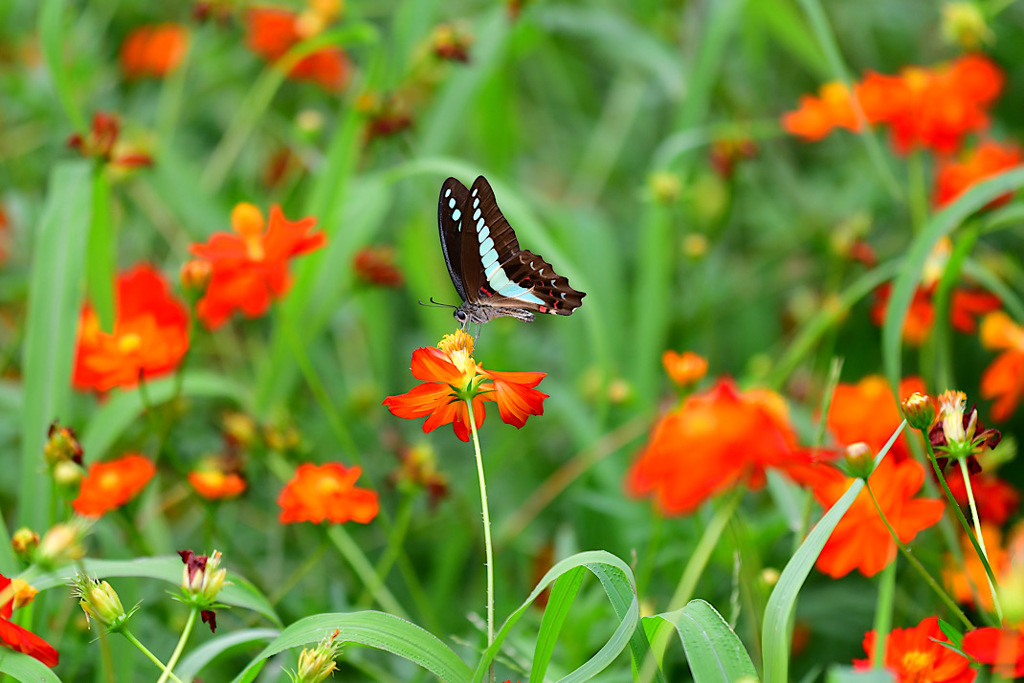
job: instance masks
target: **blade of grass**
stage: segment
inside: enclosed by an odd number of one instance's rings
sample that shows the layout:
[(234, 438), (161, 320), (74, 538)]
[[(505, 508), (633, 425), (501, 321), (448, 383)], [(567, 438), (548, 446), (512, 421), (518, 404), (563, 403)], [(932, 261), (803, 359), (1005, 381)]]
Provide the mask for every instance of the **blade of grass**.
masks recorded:
[(116, 273), (116, 243), (110, 208), (110, 186), (102, 167), (98, 166), (94, 169), (93, 180), (93, 195), (91, 225), (89, 232), (86, 268), (88, 298), (99, 318), (101, 327), (105, 332), (111, 332), (114, 324), (115, 308), (114, 280)]
[(41, 3), (39, 18), (39, 33), (43, 56), (50, 73), (58, 99), (73, 128), (83, 134), (87, 128), (86, 118), (78, 105), (64, 60), (64, 48), (67, 43), (63, 29), (64, 16), (66, 4), (65, 0), (47, 0)]
[(20, 477), (20, 497), (19, 524), (42, 530), (52, 524), (47, 511), (51, 501), (51, 481), (42, 471), (42, 452), (48, 426), (66, 411), (70, 393), (74, 347), (84, 280), (86, 245), (89, 229), (92, 201), (91, 164), (85, 161), (75, 160), (56, 164), (50, 176), (48, 197), (38, 231), (38, 240), (34, 246), (28, 296), (26, 331), (23, 353), (25, 398)]

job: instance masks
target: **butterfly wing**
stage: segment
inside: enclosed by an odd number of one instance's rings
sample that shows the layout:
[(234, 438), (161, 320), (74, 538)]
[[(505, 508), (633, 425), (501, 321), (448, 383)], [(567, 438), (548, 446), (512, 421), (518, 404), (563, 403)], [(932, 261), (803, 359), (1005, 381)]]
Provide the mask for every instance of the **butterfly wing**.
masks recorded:
[(470, 189), (463, 218), (462, 247), (462, 272), (467, 293), (477, 297), (478, 304), (497, 309), (493, 315), (507, 315), (502, 310), (521, 309), (537, 312), (567, 315), (580, 306), (584, 294), (570, 287), (567, 278), (556, 274), (550, 264), (532, 252), (521, 250), (514, 231), (498, 207), (492, 188), (484, 176), (479, 176)]
[(462, 251), (462, 227), (470, 191), (457, 179), (450, 177), (444, 181), (440, 192), (438, 206), (438, 222), (441, 245), (452, 282), (463, 301), (472, 300), (465, 285)]

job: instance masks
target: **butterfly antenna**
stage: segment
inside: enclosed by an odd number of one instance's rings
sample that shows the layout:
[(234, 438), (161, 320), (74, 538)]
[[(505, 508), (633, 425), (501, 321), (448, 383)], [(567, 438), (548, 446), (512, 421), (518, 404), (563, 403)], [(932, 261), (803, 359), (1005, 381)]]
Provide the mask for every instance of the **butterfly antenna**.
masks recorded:
[(453, 305), (435, 301), (432, 296), (429, 300), (430, 303), (426, 303), (419, 299), (418, 302), (421, 306), (434, 307), (440, 307), (456, 309), (458, 306)]

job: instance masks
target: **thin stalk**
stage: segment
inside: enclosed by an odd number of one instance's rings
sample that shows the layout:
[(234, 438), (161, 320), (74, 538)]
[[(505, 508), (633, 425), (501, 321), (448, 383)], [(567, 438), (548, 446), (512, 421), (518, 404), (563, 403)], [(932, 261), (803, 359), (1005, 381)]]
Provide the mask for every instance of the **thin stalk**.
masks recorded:
[[(169, 677), (173, 676), (172, 670), (180, 658), (188, 639), (190, 636), (200, 612), (199, 608), (191, 605), (188, 619), (173, 653), (168, 661), (167, 665), (157, 683), (166, 683)], [(179, 680), (176, 676), (174, 680)]]
[(125, 638), (134, 645), (164, 673), (160, 680), (164, 681), (167, 676), (176, 683), (182, 683), (181, 679), (172, 673), (169, 668), (165, 665), (128, 630), (120, 631)]
[[(487, 646), (490, 647), (494, 640), (494, 590), (493, 549), (491, 535), (489, 508), (486, 490), (486, 484), (481, 449), (473, 410), (472, 399), (466, 401), (473, 442), (480, 488), (485, 547), (487, 591), (487, 629), (488, 633)], [(493, 662), (489, 668), (488, 679), (493, 683), (494, 679), (494, 667)]]
[(959, 618), (967, 630), (974, 629), (973, 625), (964, 613), (934, 579), (915, 556), (914, 556), (900, 539), (884, 514), (876, 498), (869, 482), (865, 481), (867, 491), (871, 500), (883, 523), (886, 527), (898, 548), (925, 580), (927, 584), (931, 587), (951, 612)]
[(908, 162), (909, 208), (913, 233), (917, 234), (922, 230), (928, 218), (928, 202), (924, 171), (923, 156), (919, 150), (910, 155)]
[[(377, 564), (376, 573), (381, 580), (386, 580), (398, 557), (411, 520), (413, 497), (404, 493), (400, 501), (395, 522), (390, 530), (387, 544)], [(363, 604), (370, 599), (369, 592), (365, 589), (363, 594), (356, 604)]]
[(887, 637), (891, 630), (897, 561), (893, 560), (883, 571), (880, 576), (879, 590), (876, 605), (874, 624), (875, 639), (874, 648), (871, 654), (872, 669), (885, 669), (884, 659)]
[[(970, 480), (970, 475), (966, 458), (959, 458), (958, 461), (963, 479), (964, 481), (975, 530), (977, 531), (978, 544), (983, 557), (987, 560), (987, 550), (985, 546), (981, 525)], [(1000, 602), (997, 593), (995, 583), (991, 574), (987, 574), (987, 577), (995, 611), (1000, 624), (1003, 620), (1003, 614)]]

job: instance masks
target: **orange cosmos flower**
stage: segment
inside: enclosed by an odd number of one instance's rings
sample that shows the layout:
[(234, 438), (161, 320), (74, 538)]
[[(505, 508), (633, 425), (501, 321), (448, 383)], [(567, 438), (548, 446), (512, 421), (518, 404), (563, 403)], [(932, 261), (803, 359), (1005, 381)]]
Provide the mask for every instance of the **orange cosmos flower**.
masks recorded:
[(287, 263), (292, 258), (321, 248), (327, 242), (324, 233), (311, 233), (317, 219), (309, 217), (290, 223), (277, 205), (271, 206), (269, 222), (265, 223), (262, 213), (253, 204), (241, 203), (234, 208), (231, 218), (234, 233), (216, 233), (205, 243), (191, 245), (190, 252), (195, 256), (210, 263), (213, 270), (205, 293), (197, 306), (197, 315), (209, 329), (219, 328), (236, 310), (251, 318), (266, 314), (272, 300), (282, 297), (292, 285)]
[[(819, 570), (834, 578), (842, 577), (854, 570), (859, 570), (864, 576), (873, 576), (886, 567), (895, 557), (897, 548), (865, 489), (861, 491), (826, 543), (816, 563)], [(937, 523), (943, 514), (943, 501), (913, 497), (923, 485), (925, 470), (917, 461), (910, 459), (897, 463), (894, 458), (885, 457), (867, 480), (885, 516), (903, 542), (908, 543), (921, 531)], [(823, 467), (812, 489), (814, 497), (826, 511), (844, 494), (854, 480), (833, 469)]]
[(369, 523), (380, 511), (376, 492), (366, 489), (356, 488), (354, 484), (361, 474), (361, 467), (347, 468), (339, 463), (329, 463), (319, 466), (307, 462), (298, 467), (294, 476), (285, 486), (278, 498), (278, 503), (281, 508), (279, 519), (282, 524), (309, 521), (319, 524), (325, 520), (336, 523), (343, 523), (351, 520), (361, 523)]
[(838, 82), (830, 82), (822, 86), (819, 91), (820, 97), (801, 96), (797, 110), (784, 114), (782, 118), (782, 127), (786, 132), (802, 138), (806, 141), (815, 141), (825, 138), (836, 126), (858, 132), (859, 127), (853, 106), (853, 100), (849, 89), (845, 84)]
[[(250, 8), (246, 16), (247, 32), (246, 42), (250, 49), (268, 62), (276, 62), (300, 42), (317, 34), (324, 27), (325, 17), (313, 12), (300, 15), (285, 9), (262, 7)], [(339, 48), (326, 47), (305, 56), (289, 71), (288, 76), (294, 80), (314, 82), (328, 92), (341, 93), (349, 81), (351, 69), (347, 54)]]
[(146, 77), (161, 78), (173, 73), (180, 65), (188, 48), (189, 38), (187, 31), (182, 25), (174, 23), (162, 23), (145, 25), (135, 29), (127, 36), (122, 44), (120, 54), (120, 64), (123, 73), (128, 80)]
[(210, 459), (188, 474), (187, 477), (190, 484), (200, 496), (208, 500), (222, 500), (234, 498), (244, 492), (247, 486), (245, 478), (238, 472), (226, 468), (224, 463), (216, 459)]
[(395, 416), (410, 419), (428, 416), (423, 425), (423, 432), (429, 432), (443, 425), (452, 423), (455, 434), (462, 441), (469, 441), (470, 426), (466, 401), (471, 399), (476, 426), (480, 427), (484, 421), (486, 400), (497, 402), (501, 421), (522, 428), (530, 415), (543, 415), (543, 401), (549, 396), (535, 389), (546, 373), (486, 371), (473, 358), (473, 338), (460, 329), (453, 334), (446, 335), (436, 347), (420, 348), (413, 352), (411, 369), (414, 376), (424, 382), (406, 394), (388, 397), (383, 403)]
[(139, 454), (130, 454), (114, 461), (93, 463), (90, 467), (87, 476), (81, 481), (79, 494), (72, 504), (75, 511), (80, 515), (98, 517), (125, 504), (137, 496), (155, 475), (156, 469), (151, 460)]
[(648, 443), (627, 474), (626, 489), (633, 496), (653, 495), (661, 509), (668, 514), (685, 514), (691, 512), (707, 499), (739, 484), (756, 490), (765, 484), (765, 470), (769, 467), (784, 468), (807, 461), (797, 445), (795, 433), (789, 423), (786, 405), (779, 395), (768, 390), (740, 391), (730, 379), (720, 379), (711, 390), (689, 395), (678, 408), (661, 418), (655, 426)]
[(77, 336), (73, 383), (77, 389), (104, 392), (116, 387), (133, 387), (142, 378), (148, 379), (166, 374), (177, 368), (188, 349), (188, 313), (182, 304), (172, 296), (168, 282), (149, 265), (143, 264), (119, 275), (116, 285), (114, 326), (111, 334), (102, 330), (98, 316), (88, 302), (82, 309)]
[(688, 351), (681, 354), (671, 350), (663, 352), (662, 360), (665, 370), (674, 383), (681, 387), (685, 387), (694, 384), (702, 379), (706, 374), (708, 365), (707, 360), (694, 352)]
[[(949, 642), (941, 630), (936, 615), (924, 619), (917, 627), (893, 629), (886, 637), (884, 660), (885, 667), (894, 674), (898, 683), (972, 683), (977, 673), (970, 668), (970, 661), (958, 653), (940, 644)], [(874, 653), (876, 633), (871, 631), (865, 635), (863, 646), (869, 657)], [(855, 669), (866, 670), (872, 667), (871, 659), (854, 660)]]
[(1024, 677), (1024, 624), (1016, 629), (1008, 628), (985, 627), (968, 632), (961, 641), (961, 649), (973, 659), (983, 664), (991, 665), (995, 673), (1005, 678), (1019, 680)]
[[(1023, 154), (1018, 146), (1010, 144), (1002, 145), (992, 141), (985, 141), (980, 144), (967, 156), (961, 161), (940, 160), (936, 178), (934, 202), (937, 208), (941, 208), (952, 202), (973, 186), (1021, 163)], [(984, 208), (988, 209), (995, 208), (1010, 201), (1013, 192), (998, 197), (987, 204)]]
[(980, 385), (981, 396), (987, 400), (995, 399), (990, 412), (993, 419), (1000, 422), (1005, 421), (1014, 413), (1024, 393), (1024, 328), (1016, 324), (1004, 311), (988, 314), (982, 321), (980, 335), (981, 343), (987, 349), (994, 350), (1005, 349), (982, 374)]
[(31, 602), (37, 591), (21, 579), (10, 579), (0, 574), (0, 644), (19, 652), (29, 655), (48, 667), (55, 667), (59, 661), (59, 655), (56, 649), (39, 636), (13, 623), (11, 619), (15, 607), (21, 607)]
[[(873, 454), (878, 453), (902, 421), (903, 417), (885, 378), (879, 375), (871, 375), (854, 384), (839, 383), (835, 388), (826, 424), (838, 443), (845, 446), (860, 442), (866, 443)], [(915, 393), (926, 393), (924, 382), (918, 377), (907, 377), (899, 385), (899, 398), (906, 398)], [(898, 462), (910, 457), (908, 437), (905, 432), (893, 445), (889, 453)]]

